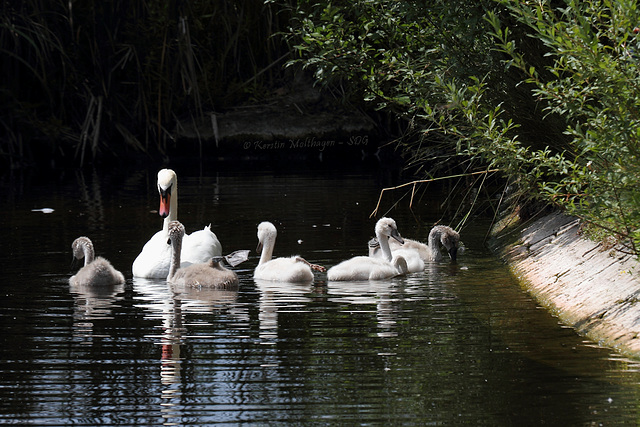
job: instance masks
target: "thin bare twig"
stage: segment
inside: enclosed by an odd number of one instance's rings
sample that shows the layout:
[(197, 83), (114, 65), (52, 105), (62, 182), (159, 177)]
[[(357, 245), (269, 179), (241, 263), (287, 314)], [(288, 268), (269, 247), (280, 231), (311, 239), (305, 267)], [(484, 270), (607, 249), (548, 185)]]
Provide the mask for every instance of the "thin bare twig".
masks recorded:
[(469, 217), (476, 202), (479, 196), (480, 192), (480, 190), (484, 184), (485, 181), (488, 175), (485, 173), (482, 179), (482, 184), (481, 182), (480, 187), (476, 193), (473, 201), (471, 206), (464, 217), (458, 224), (456, 228), (457, 230), (461, 230), (464, 225)]
[(447, 179), (456, 178), (475, 175), (482, 174), (486, 174), (499, 171), (499, 169), (493, 169), (489, 170), (448, 176), (422, 180), (418, 180), (406, 183), (393, 187), (388, 187), (381, 190), (377, 205), (373, 212), (370, 215), (370, 219), (371, 218), (377, 215), (383, 195), (385, 191), (395, 190), (411, 185), (413, 186), (412, 191), (412, 195), (409, 207), (412, 208), (413, 196), (417, 184), (427, 183)]

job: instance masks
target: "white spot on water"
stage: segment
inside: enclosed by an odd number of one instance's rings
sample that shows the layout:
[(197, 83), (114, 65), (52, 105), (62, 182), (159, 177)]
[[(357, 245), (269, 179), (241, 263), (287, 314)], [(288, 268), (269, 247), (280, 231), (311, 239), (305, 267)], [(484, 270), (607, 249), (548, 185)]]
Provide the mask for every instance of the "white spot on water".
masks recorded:
[(45, 214), (49, 214), (54, 212), (54, 209), (50, 208), (40, 208), (38, 209), (32, 209), (32, 212), (41, 212)]

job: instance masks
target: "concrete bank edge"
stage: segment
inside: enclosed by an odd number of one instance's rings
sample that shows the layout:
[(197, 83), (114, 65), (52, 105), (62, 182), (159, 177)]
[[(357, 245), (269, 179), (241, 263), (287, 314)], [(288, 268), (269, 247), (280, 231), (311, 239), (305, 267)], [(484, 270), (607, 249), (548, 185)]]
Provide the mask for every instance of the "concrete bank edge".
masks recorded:
[(614, 248), (607, 248), (602, 244), (583, 237), (580, 232), (580, 219), (556, 212), (541, 217), (523, 226), (516, 214), (506, 218), (494, 228), (490, 245), (508, 264), (525, 289), (544, 307), (557, 315), (561, 322), (572, 327), (579, 333), (604, 346), (612, 348), (630, 357), (640, 358), (640, 264), (635, 256), (625, 254)]

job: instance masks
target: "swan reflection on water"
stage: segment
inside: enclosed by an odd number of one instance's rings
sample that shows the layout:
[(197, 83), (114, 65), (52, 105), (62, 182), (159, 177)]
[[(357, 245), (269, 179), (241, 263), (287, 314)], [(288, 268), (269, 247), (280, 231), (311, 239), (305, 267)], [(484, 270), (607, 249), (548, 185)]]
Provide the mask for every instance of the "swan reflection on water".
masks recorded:
[[(174, 348), (169, 352), (164, 346), (178, 346), (189, 338), (188, 331), (189, 324), (185, 323), (185, 317), (189, 314), (208, 314), (223, 311), (237, 323), (249, 324), (249, 316), (247, 307), (238, 303), (238, 290), (232, 290), (202, 289), (179, 285), (170, 285), (166, 281), (134, 278), (133, 283), (135, 295), (133, 300), (137, 300), (136, 307), (144, 309), (144, 319), (160, 323), (156, 326), (161, 329), (162, 333), (149, 335), (146, 337), (160, 340), (156, 343), (163, 346), (163, 355), (170, 354), (174, 357), (179, 354), (179, 348)], [(199, 325), (206, 324), (199, 321)]]
[(178, 338), (183, 338), (183, 328), (178, 329), (179, 334), (167, 335), (177, 324), (182, 324), (185, 314), (207, 314), (223, 310), (238, 322), (248, 322), (249, 318), (246, 307), (237, 303), (238, 290), (224, 290), (201, 288), (195, 288), (179, 285), (170, 285), (166, 281), (149, 279), (133, 278), (133, 285), (135, 294), (134, 298), (137, 302), (135, 306), (144, 309), (145, 319), (155, 321), (159, 320), (164, 331), (163, 335), (155, 335), (151, 337), (172, 341)]
[(302, 283), (280, 282), (268, 280), (253, 279), (259, 292), (259, 337), (268, 343), (272, 343), (278, 336), (278, 312), (283, 312), (293, 310), (300, 311), (300, 307), (304, 307), (313, 300), (310, 295), (314, 292), (314, 287), (313, 283)]
[(70, 292), (74, 298), (77, 318), (85, 320), (94, 319), (113, 319), (112, 309), (115, 302), (124, 298), (124, 283), (119, 284), (107, 286), (75, 285), (70, 285)]
[[(161, 413), (166, 423), (170, 424), (181, 417), (178, 409), (181, 405), (182, 400), (181, 381), (181, 372), (184, 359), (182, 355), (182, 345), (191, 338), (206, 338), (202, 335), (189, 336), (189, 323), (185, 321), (188, 314), (205, 314), (224, 311), (237, 322), (248, 324), (249, 318), (248, 309), (238, 302), (238, 290), (223, 290), (203, 288), (197, 288), (181, 285), (173, 285), (161, 280), (134, 278), (133, 282), (135, 294), (134, 298), (137, 302), (136, 306), (143, 309), (145, 319), (160, 323), (156, 326), (161, 329), (161, 333), (146, 336), (154, 339), (161, 348), (160, 365), (160, 380), (164, 387), (161, 392)], [(199, 320), (198, 325), (207, 324)]]
[(402, 317), (402, 311), (398, 302), (409, 299), (415, 300), (425, 298), (424, 294), (423, 281), (418, 272), (417, 274), (384, 280), (360, 281), (327, 281), (327, 288), (328, 300), (336, 303), (354, 305), (353, 311), (369, 311), (369, 307), (373, 307), (376, 314), (378, 337), (397, 337), (396, 325)]
[(74, 299), (73, 330), (73, 336), (89, 339), (95, 337), (94, 328), (94, 322), (97, 320), (110, 319), (114, 318), (113, 308), (116, 302), (124, 299), (124, 283), (120, 283), (113, 285), (79, 285), (73, 283), (69, 285), (69, 290)]
[(241, 322), (248, 322), (248, 314), (246, 309), (237, 305), (237, 291), (190, 288), (186, 286), (177, 286), (169, 285), (166, 281), (134, 278), (133, 282), (135, 294), (136, 306), (144, 310), (144, 319), (160, 323), (156, 326), (161, 329), (161, 333), (148, 335), (147, 338), (153, 338), (162, 349), (161, 361), (162, 370), (161, 375), (163, 384), (172, 384), (178, 381), (180, 370), (180, 346), (189, 338), (187, 325), (184, 318), (188, 314), (204, 314), (211, 313), (221, 310), (226, 310), (232, 317)]

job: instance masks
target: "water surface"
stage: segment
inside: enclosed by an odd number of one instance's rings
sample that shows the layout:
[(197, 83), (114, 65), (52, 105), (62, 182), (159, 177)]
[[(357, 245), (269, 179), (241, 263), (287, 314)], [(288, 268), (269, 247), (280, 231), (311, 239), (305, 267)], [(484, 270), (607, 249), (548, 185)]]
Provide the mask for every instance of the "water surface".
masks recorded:
[[(156, 171), (64, 172), (53, 179), (19, 175), (1, 182), (3, 214), (0, 224), (3, 239), (0, 261), (3, 271), (1, 307), (0, 423), (43, 425), (201, 425), (251, 423), (360, 424), (411, 424), (534, 425), (635, 424), (639, 419), (637, 406), (640, 377), (637, 364), (576, 335), (531, 300), (483, 242), (490, 219), (477, 217), (468, 221), (461, 233), (466, 249), (457, 263), (432, 263), (424, 272), (380, 282), (328, 283), (321, 273), (311, 285), (285, 285), (253, 281), (257, 223), (270, 220), (279, 228), (276, 255), (300, 254), (312, 262), (330, 266), (350, 256), (366, 253), (366, 241), (372, 236), (375, 219), (368, 218), (377, 203), (381, 182), (373, 173), (347, 174), (321, 170), (302, 173), (246, 172), (198, 173), (198, 168), (179, 168), (179, 217), (189, 232), (211, 223), (226, 252), (252, 248), (251, 258), (236, 268), (241, 281), (238, 292), (172, 289), (162, 280), (132, 279), (130, 265), (146, 240), (161, 227), (155, 181)], [(429, 223), (450, 222), (464, 201), (441, 204), (450, 189), (431, 187), (417, 197), (411, 212), (406, 197), (393, 204), (402, 194), (385, 197), (381, 211), (395, 218), (403, 236), (426, 240)], [(92, 238), (98, 254), (106, 257), (128, 277), (125, 285), (103, 289), (70, 287), (67, 280), (79, 266), (71, 264), (71, 241), (82, 234)], [(32, 209), (53, 208), (52, 214)]]

